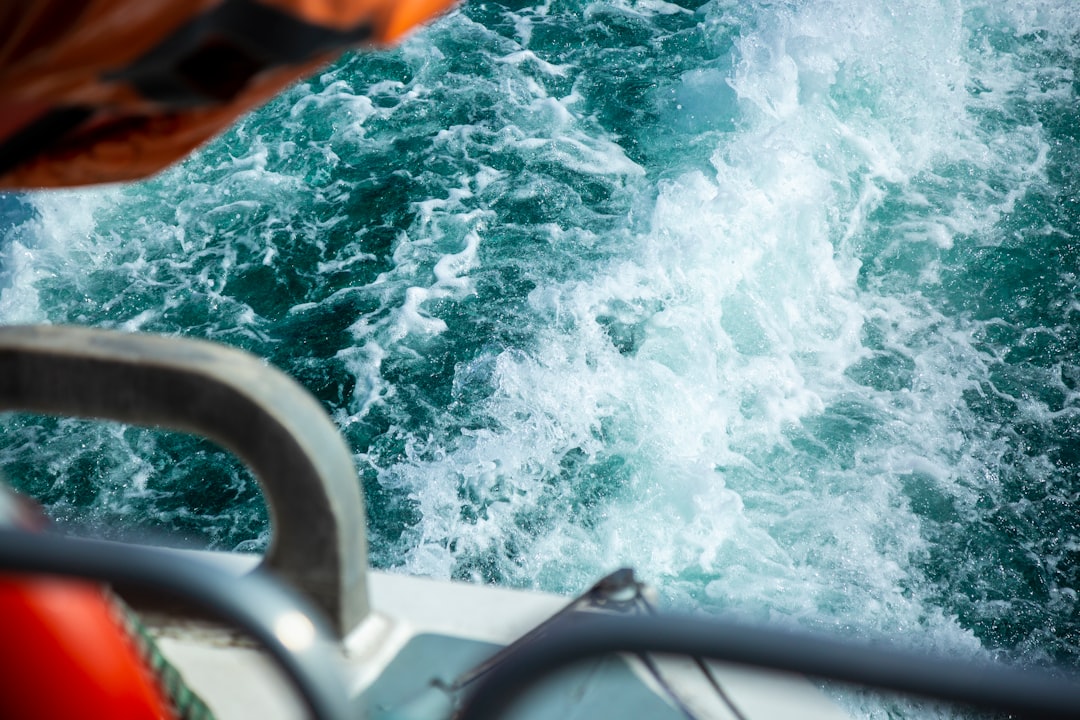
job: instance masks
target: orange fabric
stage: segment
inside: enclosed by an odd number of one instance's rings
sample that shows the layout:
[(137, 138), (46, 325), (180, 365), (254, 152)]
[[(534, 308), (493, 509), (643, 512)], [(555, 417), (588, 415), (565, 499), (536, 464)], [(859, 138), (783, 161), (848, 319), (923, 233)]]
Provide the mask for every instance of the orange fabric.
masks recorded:
[(448, 9), (454, 4), (454, 0), (259, 0), (265, 5), (278, 8), (313, 23), (338, 29), (353, 27), (363, 21), (371, 22), (375, 27), (374, 42), (387, 44), (395, 42), (411, 29), (432, 19)]
[(227, 127), (244, 112), (267, 101), (301, 74), (311, 74), (329, 59), (322, 59), (296, 68), (282, 69), (259, 78), (232, 101), (215, 107), (195, 109), (183, 112), (152, 112), (126, 114), (118, 111), (101, 110), (96, 118), (96, 127), (56, 145), (0, 177), (0, 188), (60, 187), (132, 180), (148, 176), (181, 159)]
[(338, 29), (345, 29), (353, 27), (378, 15), (382, 8), (391, 3), (383, 3), (378, 0), (261, 0), (262, 4), (282, 10), (315, 24)]
[(454, 4), (454, 0), (401, 0), (391, 5), (392, 9), (387, 18), (379, 38), (381, 42), (392, 43), (397, 41), (415, 26), (426, 22), (442, 13)]
[(133, 0), (16, 0), (15, 6), (25, 8), (29, 27), (26, 32), (7, 38), (0, 55), (0, 96), (4, 104), (14, 101), (46, 101), (53, 105), (137, 103), (138, 97), (125, 85), (102, 82), (101, 76), (130, 64), (192, 17), (220, 4), (221, 0)]
[[(0, 146), (19, 131), (32, 128), (42, 109), (84, 108), (90, 111), (90, 119), (49, 142), (36, 155), (0, 172), (0, 188), (54, 187), (131, 180), (149, 175), (175, 162), (230, 125), (239, 115), (261, 104), (293, 82), (331, 61), (337, 53), (324, 53), (301, 62), (258, 70), (230, 97), (196, 106), (175, 107), (142, 95), (137, 87), (116, 77), (196, 17), (222, 6), (226, 0), (10, 0), (0, 5), (0, 27), (12, 29), (0, 38)], [(378, 44), (396, 42), (407, 30), (449, 8), (455, 0), (252, 0), (263, 6), (284, 12), (301, 21), (334, 31), (348, 32), (361, 26), (373, 29), (369, 41)]]
[(168, 720), (174, 717), (173, 710), (121, 625), (101, 590), (92, 584), (41, 578), (0, 578), (0, 634), (10, 651), (0, 674), (0, 718), (85, 718), (89, 720)]
[(0, 138), (6, 137), (39, 118), (50, 109), (48, 104), (41, 102), (35, 103), (31, 102), (12, 102), (4, 104), (3, 111), (0, 115)]

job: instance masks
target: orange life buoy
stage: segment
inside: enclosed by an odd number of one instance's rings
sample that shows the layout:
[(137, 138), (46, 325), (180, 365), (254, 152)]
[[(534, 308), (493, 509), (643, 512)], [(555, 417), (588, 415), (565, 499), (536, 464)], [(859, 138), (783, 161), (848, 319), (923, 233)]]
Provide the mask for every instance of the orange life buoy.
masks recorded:
[(0, 640), (5, 646), (5, 662), (0, 674), (0, 718), (84, 718), (92, 720), (170, 720), (175, 717), (169, 703), (117, 615), (117, 611), (101, 589), (90, 583), (47, 578), (0, 576)]
[(243, 112), (266, 101), (290, 83), (316, 70), (350, 46), (393, 43), (411, 28), (449, 8), (453, 0), (111, 0), (40, 0), (0, 4), (0, 25), (7, 35), (0, 37), (0, 188), (53, 187), (128, 180), (150, 175), (181, 158), (232, 123)]

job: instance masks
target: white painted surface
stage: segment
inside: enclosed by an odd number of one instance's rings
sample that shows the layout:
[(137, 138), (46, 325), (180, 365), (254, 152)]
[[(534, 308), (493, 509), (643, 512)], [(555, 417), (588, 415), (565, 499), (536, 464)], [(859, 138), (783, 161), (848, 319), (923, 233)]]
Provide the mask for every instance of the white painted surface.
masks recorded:
[[(513, 641), (566, 606), (572, 599), (550, 594), (446, 582), (372, 571), (368, 578), (373, 613), (344, 641), (342, 668), (347, 689), (353, 698), (372, 684), (411, 638), (424, 632), (504, 645)], [(260, 652), (232, 633), (211, 629), (200, 623), (165, 623), (148, 616), (147, 622), (158, 636), (160, 648), (221, 719), (246, 718), (289, 720), (306, 717), (286, 678)], [(803, 720), (846, 720), (847, 716), (808, 681), (800, 677), (759, 672), (714, 663), (715, 675), (724, 691), (746, 720), (798, 719)], [(666, 659), (658, 661), (667, 683), (679, 692), (701, 720), (737, 720), (691, 661)], [(234, 557), (222, 560), (241, 572), (255, 564), (251, 558)], [(664, 695), (639, 661), (630, 664), (645, 683)]]

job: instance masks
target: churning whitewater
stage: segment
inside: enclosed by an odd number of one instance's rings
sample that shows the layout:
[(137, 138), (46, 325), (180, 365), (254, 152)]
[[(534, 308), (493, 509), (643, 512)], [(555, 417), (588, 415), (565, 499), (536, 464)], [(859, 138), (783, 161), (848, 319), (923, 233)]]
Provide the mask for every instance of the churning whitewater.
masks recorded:
[[(418, 574), (574, 593), (617, 566), (632, 565), (673, 606), (895, 641), (931, 650), (1078, 666), (1080, 653), (1080, 13), (1068, 0), (811, 0), (772, 1), (550, 0), (544, 4), (476, 0), (387, 52), (353, 55), (287, 92), (177, 168), (135, 186), (0, 199), (0, 322), (72, 323), (201, 337), (243, 347), (277, 364), (307, 386), (329, 409), (353, 449), (366, 493), (374, 564)], [(102, 535), (241, 550), (264, 548), (270, 533), (256, 486), (239, 464), (201, 441), (126, 427), (19, 417), (5, 419), (0, 457), (9, 480), (38, 498), (61, 526)], [(855, 715), (916, 717), (928, 710), (848, 698)]]

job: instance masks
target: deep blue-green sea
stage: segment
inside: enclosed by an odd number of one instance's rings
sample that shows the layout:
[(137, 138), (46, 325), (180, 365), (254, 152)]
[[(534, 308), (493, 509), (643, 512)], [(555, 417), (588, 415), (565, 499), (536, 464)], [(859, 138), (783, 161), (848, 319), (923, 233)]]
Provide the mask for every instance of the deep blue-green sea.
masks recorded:
[[(1080, 667), (1080, 6), (1069, 0), (549, 0), (545, 3), (474, 0), (388, 52), (350, 54), (249, 116), (183, 164), (133, 186), (8, 196), (0, 201), (0, 323), (71, 323), (211, 339), (250, 350), (289, 372), (321, 401), (351, 445), (366, 498), (373, 565), (407, 573), (571, 593), (624, 564), (658, 588), (665, 604), (965, 655)], [(3, 419), (0, 467), (11, 483), (38, 498), (61, 528), (94, 535), (232, 550), (263, 549), (271, 532), (256, 484), (239, 463), (204, 441), (121, 426), (19, 416)], [(918, 708), (849, 699), (856, 715), (918, 717)]]

